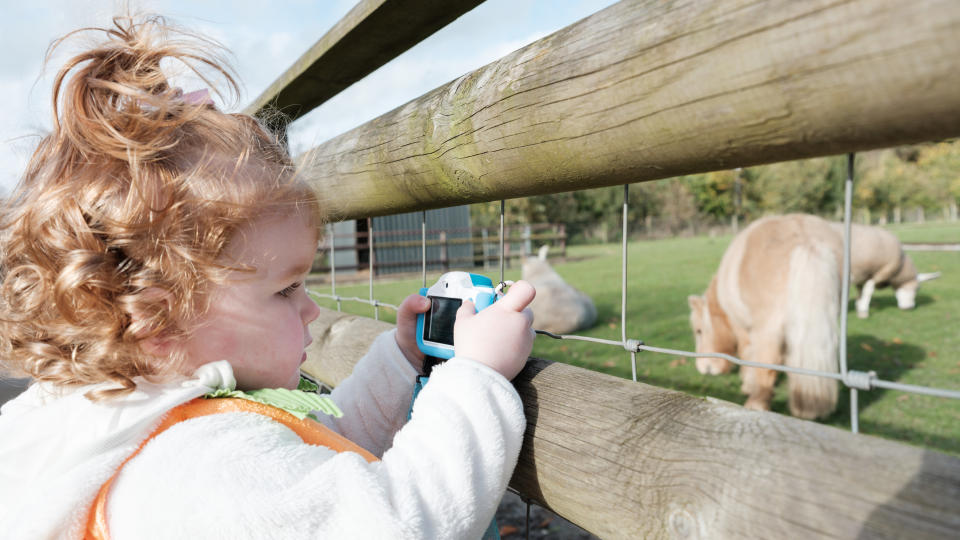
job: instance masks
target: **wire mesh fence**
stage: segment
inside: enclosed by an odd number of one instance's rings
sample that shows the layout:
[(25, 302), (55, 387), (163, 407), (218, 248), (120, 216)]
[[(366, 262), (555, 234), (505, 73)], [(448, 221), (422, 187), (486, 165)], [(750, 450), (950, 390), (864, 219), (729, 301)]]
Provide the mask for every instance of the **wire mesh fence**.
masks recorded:
[[(623, 349), (630, 357), (632, 380), (636, 382), (638, 353), (643, 352), (659, 353), (691, 358), (721, 358), (739, 366), (765, 369), (786, 373), (826, 378), (843, 384), (850, 392), (850, 430), (859, 433), (859, 415), (858, 392), (876, 389), (885, 389), (950, 399), (960, 399), (960, 391), (949, 389), (901, 383), (882, 379), (876, 372), (850, 369), (847, 360), (847, 308), (840, 309), (838, 360), (839, 370), (835, 372), (824, 371), (744, 360), (733, 355), (711, 352), (695, 352), (656, 346), (631, 332), (627, 315), (629, 262), (628, 257), (629, 185), (623, 185), (622, 228), (620, 251), (620, 339), (616, 340), (573, 334), (556, 334), (542, 330), (536, 330), (538, 335), (551, 339), (589, 342), (598, 345)], [(847, 174), (844, 181), (843, 246), (841, 293), (841, 306), (846, 306), (850, 291), (852, 201), (854, 180), (854, 153), (847, 156)], [(381, 307), (396, 311), (398, 306), (375, 299), (373, 271), (369, 274), (368, 297), (344, 296), (337, 293), (336, 266), (330, 264), (330, 293), (310, 290), (314, 296), (335, 301), (339, 312), (344, 301), (356, 302), (373, 306), (375, 319), (379, 319)], [(504, 217), (506, 201), (500, 200), (499, 284), (505, 285)], [(427, 286), (426, 233), (426, 215), (424, 211), (421, 235), (421, 279), (423, 286)], [(374, 260), (372, 229), (368, 245), (370, 261)], [(530, 500), (523, 499), (529, 508)], [(529, 539), (529, 522), (526, 534)]]

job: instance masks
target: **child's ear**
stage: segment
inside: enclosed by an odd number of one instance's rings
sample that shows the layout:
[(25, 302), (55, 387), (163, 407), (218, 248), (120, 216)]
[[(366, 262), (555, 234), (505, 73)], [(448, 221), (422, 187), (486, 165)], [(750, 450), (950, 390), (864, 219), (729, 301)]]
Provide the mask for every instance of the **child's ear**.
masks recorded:
[(171, 311), (172, 303), (172, 296), (169, 291), (158, 287), (149, 287), (138, 293), (130, 304), (128, 309), (131, 319), (131, 328), (138, 339), (140, 347), (147, 355), (160, 358), (168, 357), (173, 349), (175, 340), (166, 330), (157, 331), (156, 327), (159, 321), (167, 319)]
[(172, 338), (161, 333), (162, 334), (150, 336), (139, 341), (140, 349), (148, 355), (157, 358), (165, 358), (169, 356), (173, 350), (174, 342)]

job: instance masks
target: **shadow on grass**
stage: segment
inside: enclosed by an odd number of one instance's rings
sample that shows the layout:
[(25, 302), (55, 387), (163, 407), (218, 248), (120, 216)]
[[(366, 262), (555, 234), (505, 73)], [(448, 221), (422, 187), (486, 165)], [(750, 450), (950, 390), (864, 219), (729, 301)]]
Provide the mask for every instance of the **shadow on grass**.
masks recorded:
[[(874, 295), (871, 300), (869, 309), (871, 313), (889, 310), (899, 310), (895, 296), (891, 293), (885, 294)], [(934, 303), (933, 297), (925, 294), (919, 293), (915, 300), (916, 307), (914, 309)], [(856, 312), (853, 300), (849, 304), (849, 309), (850, 317), (856, 317)]]
[[(926, 349), (915, 344), (884, 340), (872, 335), (855, 334), (847, 336), (848, 369), (866, 372), (875, 370), (878, 378), (888, 381), (898, 381), (924, 361), (927, 354)], [(639, 361), (640, 381), (661, 387), (674, 389), (696, 396), (708, 396), (742, 405), (746, 400), (746, 396), (740, 393), (740, 381), (737, 372), (719, 376), (692, 376), (688, 373), (653, 368), (645, 371)], [(861, 432), (885, 438), (903, 441), (955, 454), (960, 452), (960, 442), (952, 438), (933, 435), (921, 429), (860, 419)], [(841, 387), (836, 410), (829, 417), (819, 422), (843, 429), (850, 429), (850, 399), (849, 389)], [(778, 377), (777, 389), (771, 407), (773, 412), (789, 415), (786, 375)], [(874, 388), (869, 391), (861, 391), (858, 395), (858, 408), (861, 412), (883, 397), (888, 390)], [(684, 360), (674, 358), (670, 363), (671, 368), (680, 363), (675, 369), (695, 370), (692, 359)]]
[[(871, 371), (876, 372), (878, 378), (888, 381), (898, 381), (906, 372), (915, 368), (917, 364), (923, 361), (926, 355), (926, 350), (919, 346), (907, 343), (899, 343), (880, 339), (874, 336), (857, 334), (847, 336), (847, 360), (849, 369), (866, 372)], [(873, 389), (867, 392), (860, 392), (858, 396), (859, 405), (861, 410), (883, 396), (885, 390), (879, 389)], [(849, 418), (849, 397), (840, 403), (834, 415), (843, 415)], [(842, 393), (848, 395), (847, 391)]]
[(928, 449), (932, 449), (951, 454), (955, 456), (960, 456), (960, 440), (954, 437), (938, 435), (925, 432), (919, 432), (901, 425), (872, 420), (860, 420), (860, 433), (901, 441)]

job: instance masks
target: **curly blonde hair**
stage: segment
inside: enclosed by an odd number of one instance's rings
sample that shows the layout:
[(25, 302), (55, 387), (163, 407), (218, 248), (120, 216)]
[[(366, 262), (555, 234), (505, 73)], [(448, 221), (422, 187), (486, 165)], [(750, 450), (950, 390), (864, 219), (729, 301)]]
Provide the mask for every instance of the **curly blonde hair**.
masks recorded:
[(222, 113), (210, 104), (189, 102), (169, 82), (159, 64), (177, 60), (212, 85), (208, 71), (225, 81), (231, 92), (238, 93), (234, 77), (216, 52), (223, 50), (217, 44), (178, 30), (158, 16), (139, 18), (115, 17), (112, 27), (81, 29), (51, 44), (51, 51), (79, 31), (105, 35), (105, 40), (69, 60), (58, 73), (53, 86), (54, 128), (38, 145), (17, 188), (5, 202), (0, 231), (3, 236), (0, 259), (0, 357), (9, 373), (66, 386), (113, 382), (89, 396), (97, 400), (132, 392), (136, 376), (161, 378), (178, 371), (181, 358), (159, 363), (141, 351), (140, 340), (159, 335), (172, 336), (187, 334), (188, 322), (204, 313), (209, 286), (222, 281), (229, 267), (220, 256), (239, 228), (270, 212), (306, 211), (319, 231), (321, 221), (314, 193), (294, 174), (291, 160), (279, 140), (250, 116)]

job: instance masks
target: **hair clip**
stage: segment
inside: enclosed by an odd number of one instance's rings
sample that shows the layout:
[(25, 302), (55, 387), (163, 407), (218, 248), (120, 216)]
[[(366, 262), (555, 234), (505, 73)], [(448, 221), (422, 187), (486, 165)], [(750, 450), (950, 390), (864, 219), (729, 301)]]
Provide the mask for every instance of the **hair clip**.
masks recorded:
[(213, 100), (210, 96), (209, 89), (201, 89), (187, 93), (183, 93), (181, 89), (177, 88), (179, 98), (184, 102), (191, 105), (207, 105), (216, 106)]

